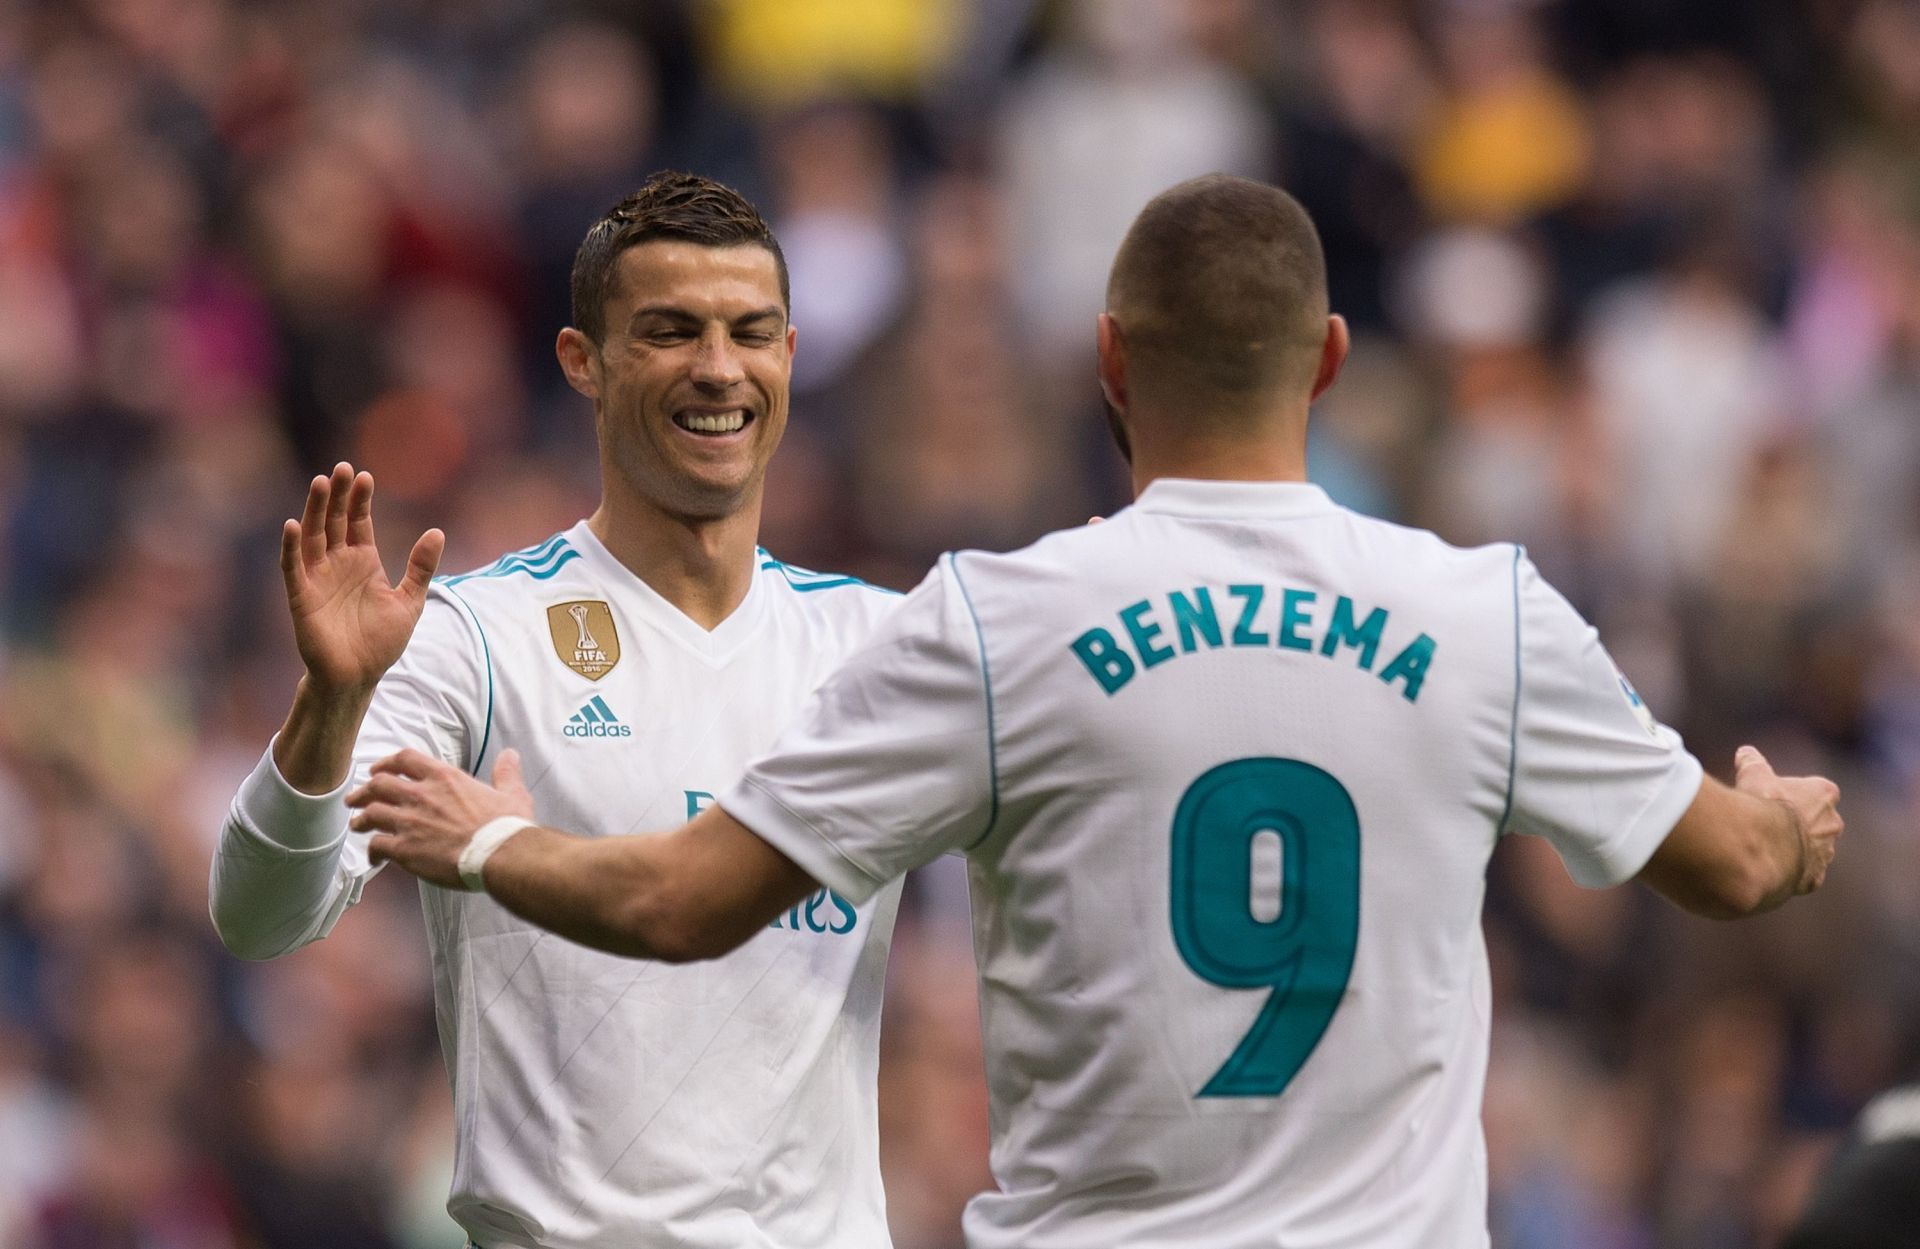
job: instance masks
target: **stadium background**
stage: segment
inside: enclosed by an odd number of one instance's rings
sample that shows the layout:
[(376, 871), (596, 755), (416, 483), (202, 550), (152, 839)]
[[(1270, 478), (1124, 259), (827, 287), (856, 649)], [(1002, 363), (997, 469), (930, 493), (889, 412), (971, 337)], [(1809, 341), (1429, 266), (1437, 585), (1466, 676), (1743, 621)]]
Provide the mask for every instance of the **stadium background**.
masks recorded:
[[(308, 475), (345, 456), (376, 471), (390, 554), (427, 523), (448, 529), (454, 570), (567, 525), (594, 499), (591, 428), (550, 356), (583, 226), (653, 168), (683, 166), (733, 181), (769, 211), (791, 260), (799, 342), (792, 427), (772, 478), (764, 542), (786, 559), (907, 586), (944, 547), (1008, 548), (1124, 500), (1092, 387), (1092, 320), (1110, 252), (1135, 208), (1167, 183), (1216, 168), (1279, 179), (1316, 214), (1357, 348), (1344, 380), (1316, 414), (1313, 471), (1341, 501), (1470, 543), (1515, 538), (1596, 622), (1650, 702), (1720, 771), (1741, 739), (1843, 782), (1850, 829), (1827, 892), (1760, 922), (1725, 928), (1685, 918), (1639, 890), (1580, 892), (1542, 844), (1503, 847), (1487, 907), (1498, 1004), (1488, 1110), (1496, 1243), (1506, 1249), (1746, 1249), (1770, 1244), (1861, 1100), (1908, 1069), (1920, 1040), (1920, 871), (1912, 828), (1920, 789), (1920, 8), (1900, 0), (1456, 0), (1452, 2), (704, 0), (560, 8), (530, 0), (18, 0), (0, 13), (0, 1245), (50, 1249), (454, 1246), (442, 1205), (451, 1133), (413, 884), (387, 875), (327, 942), (261, 968), (225, 956), (206, 924), (205, 865), (227, 798), (279, 721), (296, 675), (275, 566), (276, 534)], [(913, 884), (892, 964), (882, 1089), (888, 1195), (901, 1249), (954, 1246), (960, 1203), (983, 1184), (986, 1125), (961, 887), (946, 869)]]

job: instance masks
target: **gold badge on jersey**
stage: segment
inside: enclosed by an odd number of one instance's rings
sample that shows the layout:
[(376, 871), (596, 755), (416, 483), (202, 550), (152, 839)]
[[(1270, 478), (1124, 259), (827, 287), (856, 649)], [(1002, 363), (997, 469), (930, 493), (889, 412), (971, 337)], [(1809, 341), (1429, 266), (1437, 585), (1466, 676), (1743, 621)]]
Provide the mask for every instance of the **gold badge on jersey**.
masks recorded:
[(546, 609), (550, 634), (557, 656), (570, 668), (591, 680), (597, 681), (613, 668), (620, 659), (620, 645), (610, 607), (605, 601), (586, 600), (558, 603)]

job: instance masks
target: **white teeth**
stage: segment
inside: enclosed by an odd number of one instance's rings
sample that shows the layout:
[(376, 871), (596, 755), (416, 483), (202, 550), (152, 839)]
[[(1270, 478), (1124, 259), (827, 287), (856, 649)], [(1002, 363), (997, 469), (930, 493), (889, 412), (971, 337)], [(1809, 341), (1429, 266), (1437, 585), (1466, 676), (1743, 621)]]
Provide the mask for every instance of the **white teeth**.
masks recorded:
[(689, 413), (681, 414), (677, 419), (683, 427), (696, 432), (713, 433), (729, 433), (739, 431), (747, 421), (743, 410), (735, 410), (724, 414), (705, 414)]

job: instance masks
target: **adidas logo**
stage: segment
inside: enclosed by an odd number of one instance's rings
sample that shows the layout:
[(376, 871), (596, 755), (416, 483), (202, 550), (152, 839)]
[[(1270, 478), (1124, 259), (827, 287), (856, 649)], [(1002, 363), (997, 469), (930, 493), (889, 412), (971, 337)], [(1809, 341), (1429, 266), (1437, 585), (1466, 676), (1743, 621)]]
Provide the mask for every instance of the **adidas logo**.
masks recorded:
[(628, 737), (632, 735), (630, 727), (620, 722), (601, 696), (596, 695), (571, 717), (562, 730), (565, 735), (571, 737)]

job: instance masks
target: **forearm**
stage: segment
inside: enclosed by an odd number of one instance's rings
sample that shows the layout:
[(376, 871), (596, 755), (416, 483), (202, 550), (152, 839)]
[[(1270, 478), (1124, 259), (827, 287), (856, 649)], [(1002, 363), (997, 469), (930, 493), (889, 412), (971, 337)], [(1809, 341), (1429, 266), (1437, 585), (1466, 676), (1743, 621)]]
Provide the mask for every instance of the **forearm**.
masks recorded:
[(1643, 870), (1642, 879), (1682, 908), (1709, 919), (1739, 919), (1774, 909), (1802, 890), (1807, 872), (1806, 839), (1796, 814), (1785, 802), (1738, 791), (1706, 777), (1695, 800)]
[(527, 823), (534, 809), (515, 750), (504, 751), (496, 763), (491, 786), (415, 750), (403, 750), (375, 764), (367, 782), (347, 796), (356, 829), (374, 834), (368, 848), (374, 863), (391, 862), (426, 881), (452, 890), (480, 886), (510, 912), (576, 943), (626, 957), (681, 962), (720, 957), (761, 933), (776, 916), (820, 887), (805, 870), (716, 805), (675, 831), (587, 839)]
[(273, 745), (273, 760), (281, 775), (295, 790), (312, 795), (326, 794), (343, 784), (350, 770), (356, 741), (373, 698), (374, 685), (324, 689), (309, 675), (301, 678), (291, 709)]
[(666, 931), (658, 898), (662, 878), (657, 855), (662, 836), (584, 838), (541, 826), (522, 829), (500, 846), (486, 862), (484, 876), (488, 893), (514, 914), (577, 943), (621, 956), (682, 961), (674, 940)]

